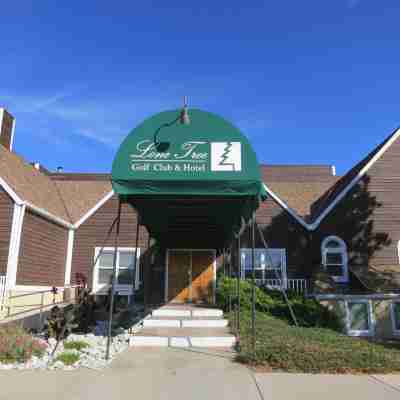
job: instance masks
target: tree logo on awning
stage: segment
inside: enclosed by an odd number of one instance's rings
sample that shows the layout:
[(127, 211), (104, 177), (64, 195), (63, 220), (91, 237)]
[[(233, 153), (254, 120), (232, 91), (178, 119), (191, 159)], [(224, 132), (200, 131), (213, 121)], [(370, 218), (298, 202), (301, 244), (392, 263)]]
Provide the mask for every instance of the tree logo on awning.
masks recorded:
[(241, 142), (211, 142), (211, 171), (241, 171), (242, 167), (241, 152)]

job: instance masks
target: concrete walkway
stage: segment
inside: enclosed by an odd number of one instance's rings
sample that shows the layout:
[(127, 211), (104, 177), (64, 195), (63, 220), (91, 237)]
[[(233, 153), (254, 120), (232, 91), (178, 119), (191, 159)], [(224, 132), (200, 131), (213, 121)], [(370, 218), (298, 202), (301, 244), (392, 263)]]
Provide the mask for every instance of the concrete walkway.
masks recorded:
[(400, 376), (353, 376), (274, 374), (255, 374), (245, 367), (231, 361), (232, 355), (229, 351), (163, 348), (147, 349), (131, 349), (116, 359), (109, 368), (101, 371), (81, 370), (68, 372), (54, 371), (0, 371), (0, 400), (37, 400), (76, 400), (91, 399), (102, 400), (136, 398), (141, 400), (154, 399), (194, 400), (215, 399), (243, 400), (248, 399), (291, 399), (324, 400), (353, 397), (365, 400), (381, 398), (388, 400), (400, 399)]

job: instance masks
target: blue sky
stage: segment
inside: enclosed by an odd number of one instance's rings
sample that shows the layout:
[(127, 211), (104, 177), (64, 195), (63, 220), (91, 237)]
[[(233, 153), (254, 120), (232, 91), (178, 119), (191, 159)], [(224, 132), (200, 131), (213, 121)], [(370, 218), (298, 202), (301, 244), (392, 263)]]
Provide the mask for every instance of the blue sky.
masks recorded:
[(229, 1), (100, 1), (15, 1), (3, 3), (0, 18), (0, 103), (17, 117), (15, 150), (29, 160), (41, 162), (53, 170), (60, 164), (67, 171), (109, 171), (113, 157), (122, 139), (143, 119), (161, 110), (180, 107), (182, 95), (188, 95), (191, 106), (220, 114), (234, 123), (248, 136), (262, 162), (283, 164), (322, 163), (336, 164), (339, 174), (348, 169), (400, 124), (400, 2), (396, 0), (288, 0), (235, 2)]

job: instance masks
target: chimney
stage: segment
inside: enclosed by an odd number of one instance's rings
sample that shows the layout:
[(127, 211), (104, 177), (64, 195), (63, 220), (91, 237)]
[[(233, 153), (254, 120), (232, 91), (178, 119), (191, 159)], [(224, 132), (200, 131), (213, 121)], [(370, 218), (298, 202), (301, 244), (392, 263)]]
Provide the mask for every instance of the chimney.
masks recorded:
[(7, 148), (7, 149), (12, 152), (14, 135), (15, 125), (15, 119), (5, 108), (0, 108), (0, 144)]

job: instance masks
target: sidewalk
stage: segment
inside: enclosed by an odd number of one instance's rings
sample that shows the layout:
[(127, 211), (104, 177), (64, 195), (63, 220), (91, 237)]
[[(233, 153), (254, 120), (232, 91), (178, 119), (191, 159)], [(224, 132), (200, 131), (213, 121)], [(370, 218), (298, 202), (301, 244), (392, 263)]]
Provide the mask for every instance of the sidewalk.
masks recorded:
[(102, 400), (136, 398), (143, 400), (151, 399), (164, 400), (168, 399), (181, 400), (220, 399), (238, 400), (253, 399), (258, 400), (271, 399), (322, 400), (354, 398), (396, 400), (400, 398), (400, 376), (367, 376), (284, 374), (278, 373), (268, 374), (254, 373), (243, 365), (232, 362), (232, 353), (225, 351), (210, 351), (204, 350), (164, 348), (148, 349), (131, 349), (116, 359), (109, 368), (101, 371), (86, 370), (66, 371), (1, 371), (0, 376), (0, 400), (55, 400), (76, 400), (91, 399)]

